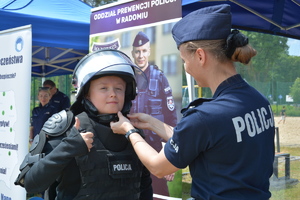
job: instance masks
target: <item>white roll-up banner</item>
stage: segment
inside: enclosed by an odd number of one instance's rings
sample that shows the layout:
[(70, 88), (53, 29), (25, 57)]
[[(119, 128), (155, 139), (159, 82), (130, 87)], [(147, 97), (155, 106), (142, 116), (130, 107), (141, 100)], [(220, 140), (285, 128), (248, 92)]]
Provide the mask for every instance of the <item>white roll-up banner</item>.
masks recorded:
[(24, 188), (14, 185), (14, 183), (19, 173), (19, 167), (28, 151), (29, 145), (29, 141), (30, 105), (31, 65), (32, 61), (32, 32), (31, 25), (28, 25), (11, 29), (0, 31), (0, 114), (0, 199), (15, 200), (22, 200), (26, 199), (26, 192)]

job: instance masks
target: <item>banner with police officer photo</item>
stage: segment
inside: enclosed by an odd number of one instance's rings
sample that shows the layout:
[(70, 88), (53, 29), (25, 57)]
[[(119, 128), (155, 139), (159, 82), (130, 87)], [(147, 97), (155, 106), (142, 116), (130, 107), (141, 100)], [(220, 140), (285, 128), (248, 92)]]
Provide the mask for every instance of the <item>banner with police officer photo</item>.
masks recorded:
[[(181, 8), (181, 1), (175, 0), (142, 0), (140, 1), (123, 1), (110, 4), (92, 9), (91, 18), (89, 51), (91, 52), (102, 49), (114, 49), (121, 50), (130, 57), (139, 68), (143, 71), (147, 78), (146, 80), (136, 73), (137, 88), (138, 92), (137, 97), (132, 102), (131, 113), (146, 113), (174, 127), (181, 116), (180, 113), (182, 101), (182, 62), (171, 32), (173, 26), (182, 17)], [(175, 174), (171, 174), (160, 179), (152, 175), (152, 184), (154, 192), (154, 199), (181, 199), (182, 195), (182, 175), (180, 170)], [(145, 139), (158, 153), (166, 142), (155, 133), (144, 129)]]
[(31, 26), (30, 25), (6, 30), (0, 32), (0, 112), (0, 193), (1, 199), (26, 199), (26, 194), (25, 189), (14, 185), (14, 183), (19, 173), (19, 167), (25, 156), (28, 152), (29, 125), (30, 111), (30, 97), (32, 45), (32, 35)]

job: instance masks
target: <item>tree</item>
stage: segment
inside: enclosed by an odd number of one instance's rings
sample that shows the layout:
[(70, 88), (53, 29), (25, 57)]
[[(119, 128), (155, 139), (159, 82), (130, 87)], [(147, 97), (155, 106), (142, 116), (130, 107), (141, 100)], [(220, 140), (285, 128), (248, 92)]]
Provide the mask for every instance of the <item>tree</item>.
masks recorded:
[(260, 33), (247, 31), (242, 31), (249, 39), (250, 45), (257, 51), (257, 55), (253, 59), (249, 66), (244, 69), (245, 73), (244, 77), (249, 81), (268, 82), (272, 81), (277, 79), (281, 74), (278, 73), (278, 68), (282, 67), (278, 64), (282, 56), (288, 56), (288, 51), (287, 38), (283, 37)]
[(299, 103), (300, 101), (300, 79), (299, 77), (297, 78), (296, 79), (294, 83), (290, 89), (290, 95), (293, 99), (295, 104), (296, 103)]
[(275, 63), (276, 67), (275, 66), (278, 75), (277, 77), (277, 81), (288, 82), (294, 82), (297, 77), (299, 76), (300, 72), (300, 58), (299, 56), (281, 55), (280, 56), (277, 62)]

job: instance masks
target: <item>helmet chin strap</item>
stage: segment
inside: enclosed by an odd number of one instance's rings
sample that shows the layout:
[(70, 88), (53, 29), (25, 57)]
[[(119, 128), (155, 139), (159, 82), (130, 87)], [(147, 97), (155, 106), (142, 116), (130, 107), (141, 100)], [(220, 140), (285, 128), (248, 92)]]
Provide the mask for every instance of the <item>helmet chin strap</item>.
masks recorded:
[(113, 121), (118, 121), (119, 119), (117, 115), (118, 114), (98, 114), (97, 117), (99, 123), (109, 123)]

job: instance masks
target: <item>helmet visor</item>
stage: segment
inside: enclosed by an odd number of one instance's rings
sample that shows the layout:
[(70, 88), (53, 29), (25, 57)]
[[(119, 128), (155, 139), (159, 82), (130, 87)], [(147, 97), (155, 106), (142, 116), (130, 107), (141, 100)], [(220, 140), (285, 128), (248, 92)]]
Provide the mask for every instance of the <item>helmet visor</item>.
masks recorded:
[(126, 54), (116, 50), (100, 50), (87, 55), (78, 63), (74, 71), (73, 76), (73, 82), (74, 86), (77, 90), (76, 98), (81, 92), (81, 88), (94, 76), (99, 75), (107, 76), (105, 75), (113, 75), (132, 78), (136, 82), (135, 76), (138, 75), (142, 80), (143, 85), (138, 86), (138, 88), (142, 88), (147, 87), (148, 84), (146, 76), (142, 70), (134, 64)]

